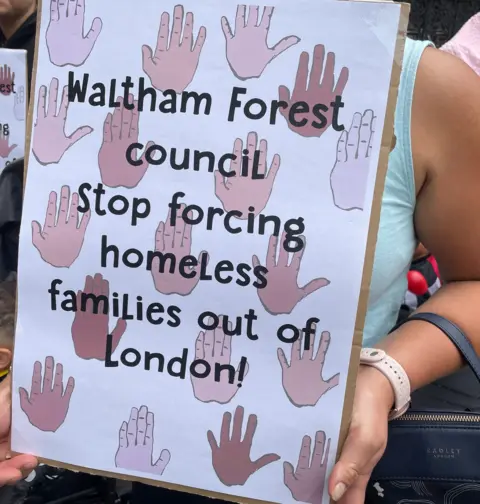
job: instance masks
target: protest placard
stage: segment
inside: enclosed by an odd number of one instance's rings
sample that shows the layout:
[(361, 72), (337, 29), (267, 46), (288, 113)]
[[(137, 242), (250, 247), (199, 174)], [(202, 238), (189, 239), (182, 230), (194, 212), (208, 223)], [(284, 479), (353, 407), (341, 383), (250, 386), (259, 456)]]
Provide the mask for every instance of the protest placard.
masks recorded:
[(406, 28), (406, 6), (388, 3), (277, 0), (274, 6), (244, 6), (230, 0), (176, 3), (145, 0), (133, 10), (129, 0), (106, 1), (44, 0), (42, 5), (34, 84), (35, 106), (31, 113), (32, 132), (20, 246), (19, 293), (15, 354), (12, 449), (31, 452), (52, 463), (237, 501), (328, 503), (326, 481), (347, 426), (366, 306), (383, 185), (393, 132), (393, 116)]
[(28, 98), (26, 50), (15, 50), (1, 48), (0, 54), (0, 172), (13, 161), (23, 157), (25, 153), (26, 115)]

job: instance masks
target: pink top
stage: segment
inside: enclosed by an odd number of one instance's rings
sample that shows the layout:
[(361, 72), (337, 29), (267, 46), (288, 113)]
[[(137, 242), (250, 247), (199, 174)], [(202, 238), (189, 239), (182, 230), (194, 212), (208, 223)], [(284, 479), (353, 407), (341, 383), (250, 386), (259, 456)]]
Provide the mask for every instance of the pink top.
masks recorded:
[(456, 35), (449, 41), (440, 48), (440, 49), (458, 57), (471, 67), (480, 76), (480, 14), (479, 12), (467, 21)]

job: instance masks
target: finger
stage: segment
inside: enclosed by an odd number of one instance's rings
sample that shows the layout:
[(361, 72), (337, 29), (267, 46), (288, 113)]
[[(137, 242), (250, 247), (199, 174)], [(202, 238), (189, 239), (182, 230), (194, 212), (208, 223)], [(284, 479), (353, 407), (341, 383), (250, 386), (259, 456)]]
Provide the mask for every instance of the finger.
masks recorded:
[(155, 464), (154, 466), (156, 470), (157, 473), (161, 475), (164, 471), (170, 461), (171, 457), (171, 455), (169, 451), (165, 449), (163, 449), (160, 454), (159, 458)]
[(326, 381), (327, 387), (325, 393), (339, 385), (340, 373), (337, 373), (337, 374), (333, 376), (329, 379)]
[(276, 454), (266, 454), (261, 457), (252, 463), (256, 471), (269, 464), (278, 461), (280, 458), (280, 456)]
[(278, 242), (278, 237), (274, 235), (271, 235), (269, 239), (269, 240), (266, 259), (266, 266), (268, 271), (273, 270), (276, 266), (276, 253)]
[(147, 411), (146, 422), (145, 441), (145, 445), (152, 446), (153, 448), (154, 426), (154, 414), (151, 412)]
[(53, 389), (54, 393), (61, 397), (63, 394), (63, 366), (61, 363), (57, 363), (55, 373)]
[(287, 267), (288, 265), (288, 256), (289, 258), (288, 252), (285, 248), (286, 233), (287, 232), (283, 231), (281, 237), (279, 245), (279, 251), (278, 256), (277, 267)]
[(47, 356), (45, 362), (45, 367), (44, 371), (43, 384), (42, 393), (44, 393), (52, 391), (53, 380), (54, 372), (54, 360), (52, 356)]
[(76, 0), (75, 14), (78, 16), (81, 16), (83, 20), (83, 18), (85, 10), (84, 6), (85, 2), (85, 0)]
[(301, 448), (299, 453), (299, 457), (297, 465), (296, 472), (302, 471), (307, 469), (310, 467), (311, 449), (311, 440), (310, 436), (305, 435), (303, 438)]
[(373, 144), (374, 137), (375, 133), (376, 123), (376, 116), (374, 116), (372, 121), (370, 142), (369, 145), (367, 153), (367, 157), (370, 157)]
[(258, 158), (258, 164), (257, 169), (258, 173), (264, 175), (266, 174), (267, 162), (267, 154), (268, 144), (266, 140), (265, 139), (261, 139), (259, 143), (259, 147), (258, 149), (259, 153)]
[[(123, 106), (121, 110), (121, 122), (120, 139), (126, 139), (130, 137), (132, 122), (132, 111), (125, 106)], [(128, 99), (129, 103), (133, 104), (133, 95), (130, 94)]]
[(50, 20), (53, 22), (55, 22), (59, 20), (59, 15), (58, 0), (51, 0), (50, 5)]
[(198, 56), (200, 53), (203, 47), (206, 40), (206, 28), (202, 25), (199, 30), (195, 44), (192, 51)]
[(271, 184), (273, 184), (277, 175), (280, 165), (280, 156), (277, 154), (275, 154), (272, 161), (267, 177), (271, 182)]
[(127, 327), (127, 323), (124, 319), (120, 318), (119, 318), (113, 331), (112, 332), (112, 350), (111, 348), (112, 354), (116, 349), (121, 339), (125, 332)]
[(284, 482), (287, 487), (290, 487), (291, 483), (295, 481), (294, 470), (293, 466), (289, 463), (288, 462), (284, 462), (283, 466), (284, 472)]
[[(204, 359), (210, 362), (213, 358), (214, 353), (215, 331), (213, 330), (207, 330), (204, 335)], [(213, 322), (213, 317), (209, 317), (209, 322), (210, 326)]]
[(32, 242), (34, 246), (38, 249), (41, 248), (43, 240), (42, 232), (40, 224), (36, 221), (32, 221)]
[(27, 414), (27, 417), (29, 415), (30, 411), (31, 404), (29, 398), (28, 393), (25, 388), (20, 387), (19, 390), (20, 405), (22, 410)]
[(89, 126), (83, 126), (79, 128), (76, 131), (68, 137), (69, 141), (69, 147), (73, 145), (86, 136), (93, 132), (93, 129)]
[[(223, 356), (223, 361), (230, 363), (231, 356), (232, 342), (232, 337), (233, 327), (232, 323), (228, 320), (228, 330), (230, 334), (224, 334), (223, 345), (221, 352), (222, 358)], [(245, 372), (246, 376), (247, 372)]]
[[(128, 135), (131, 140), (137, 141), (139, 132), (139, 120), (138, 101), (133, 99), (133, 95), (130, 95), (134, 107), (131, 111), (131, 115), (132, 113), (129, 131)], [(149, 149), (147, 145), (145, 150)]]
[(359, 140), (357, 156), (362, 159), (367, 157), (372, 133), (372, 123), (374, 115), (371, 109), (365, 111), (362, 117), (359, 132)]
[[(68, 17), (72, 17), (74, 16), (76, 12), (76, 8), (77, 0), (68, 0), (68, 1), (67, 12)], [(63, 1), (67, 1), (67, 0), (63, 0)]]
[(249, 12), (248, 19), (246, 24), (250, 27), (254, 27), (257, 26), (259, 11), (259, 6), (251, 5), (249, 8)]
[(57, 205), (57, 196), (56, 192), (52, 191), (49, 196), (49, 203), (48, 201), (46, 216), (43, 231), (47, 235), (55, 226), (56, 221)]
[(0, 486), (10, 485), (24, 479), (38, 464), (38, 460), (34, 457), (30, 455), (18, 455), (0, 462)]
[[(179, 248), (182, 246), (185, 228), (185, 222), (183, 218), (183, 213), (186, 207), (182, 204), (179, 209), (177, 213), (175, 226), (173, 236), (173, 248)], [(193, 214), (189, 216), (193, 217)]]
[(46, 98), (47, 90), (46, 86), (42, 85), (43, 86), (40, 86), (38, 99), (37, 108), (37, 121), (46, 117)]
[(146, 406), (141, 406), (139, 410), (137, 424), (137, 445), (142, 446), (145, 444), (145, 440), (147, 424), (147, 416), (148, 410)]
[(259, 24), (260, 27), (267, 32), (269, 31), (272, 15), (273, 17), (274, 8), (272, 7), (264, 7), (264, 8), (261, 20)]
[(120, 102), (120, 106), (115, 108), (113, 114), (111, 127), (112, 131), (112, 139), (121, 139), (122, 114), (122, 110), (124, 106), (122, 97), (117, 97), (117, 102)]
[(328, 286), (330, 283), (329, 279), (323, 278), (316, 278), (318, 279), (314, 279), (309, 282), (303, 287), (301, 289), (303, 296), (304, 297), (308, 297), (307, 296), (324, 287)]
[(317, 431), (315, 437), (315, 442), (314, 446), (311, 466), (313, 470), (318, 470), (323, 464), (323, 460), (324, 456), (325, 448), (326, 437), (324, 431)]
[(344, 67), (343, 67), (341, 71), (333, 92), (335, 96), (341, 96), (343, 93), (349, 77), (349, 72), (348, 68)]
[(135, 446), (136, 444), (137, 429), (138, 413), (139, 413), (137, 408), (133, 407), (131, 410), (131, 412), (127, 427), (127, 437), (129, 446)]
[(330, 344), (331, 338), (329, 331), (322, 331), (319, 346), (317, 351), (317, 355), (315, 356), (315, 360), (322, 368), (325, 361), (326, 355)]
[(222, 30), (224, 34), (226, 41), (227, 41), (233, 38), (233, 36), (231, 28), (227, 18), (224, 16), (222, 16), (221, 21)]
[(86, 231), (88, 224), (90, 220), (91, 214), (91, 210), (88, 210), (88, 211), (84, 213), (81, 219), (80, 224), (78, 228), (80, 232), (84, 235)]
[(303, 359), (313, 360), (314, 351), (315, 339), (316, 324), (312, 324), (313, 333), (310, 336), (310, 341), (308, 347), (309, 348), (304, 348), (303, 357)]
[(155, 58), (160, 59), (163, 52), (167, 51), (168, 47), (169, 37), (169, 28), (170, 18), (168, 12), (163, 12), (161, 16), (160, 25), (158, 34), (157, 39), (157, 43), (155, 51)]
[(325, 68), (323, 73), (323, 77), (322, 81), (320, 85), (322, 89), (327, 90), (333, 93), (334, 83), (334, 75), (335, 57), (335, 53), (329, 52), (326, 58)]
[(360, 127), (362, 120), (362, 115), (358, 112), (353, 115), (351, 126), (348, 133), (347, 150), (347, 159), (356, 159), (358, 150), (359, 140), (359, 133)]
[(255, 255), (253, 255), (252, 258), (252, 264), (254, 268), (261, 266), (261, 264), (258, 257)]
[(51, 117), (55, 117), (57, 112), (58, 89), (59, 83), (58, 79), (53, 78), (50, 85), (49, 91), (49, 95), (47, 115)]
[[(248, 170), (247, 177), (250, 178), (252, 177), (253, 169), (253, 162), (257, 145), (258, 138), (256, 132), (249, 132), (247, 138), (248, 161)], [(246, 175), (243, 172), (242, 175)]]
[(87, 293), (89, 294), (93, 293), (94, 285), (93, 277), (91, 275), (87, 275), (86, 277), (84, 291), (83, 291), (86, 295)]
[(211, 448), (212, 452), (214, 452), (219, 449), (219, 447), (216, 440), (214, 435), (212, 431), (208, 430), (210, 431), (207, 431), (207, 438)]
[(39, 361), (35, 361), (32, 379), (30, 398), (30, 401), (33, 402), (41, 394), (42, 388), (42, 365)]
[(186, 46), (192, 51), (193, 39), (193, 26), (194, 18), (192, 12), (187, 12), (185, 18), (185, 23), (183, 31), (183, 36), (181, 42), (182, 47)]
[(163, 252), (165, 248), (164, 241), (165, 224), (161, 221), (158, 226), (156, 231), (155, 238), (155, 251)]
[(99, 273), (96, 273), (93, 278), (93, 293), (96, 298), (98, 298), (102, 293), (103, 276)]
[(65, 121), (67, 116), (69, 102), (68, 97), (68, 87), (64, 86), (62, 93), (62, 98), (60, 106), (58, 112), (57, 117)]
[(295, 91), (306, 91), (307, 87), (308, 72), (309, 58), (309, 53), (305, 51), (301, 53), (298, 66), (295, 83)]
[(127, 423), (124, 421), (121, 426), (119, 433), (119, 447), (121, 448), (125, 448), (128, 446), (127, 437)]
[(245, 445), (248, 449), (248, 453), (249, 453), (253, 442), (253, 438), (255, 434), (258, 423), (258, 420), (256, 415), (252, 414), (248, 417), (245, 433), (244, 440)]
[(230, 172), (235, 172), (236, 176), (240, 176), (240, 171), (242, 160), (243, 142), (241, 139), (237, 138), (234, 143), (233, 152), (235, 159), (232, 160), (230, 164)]
[(102, 30), (103, 24), (100, 18), (95, 18), (92, 23), (91, 27), (86, 36), (86, 40), (88, 41), (89, 52), (91, 51)]
[(222, 356), (223, 352), (224, 341), (225, 335), (223, 329), (224, 317), (220, 315), (219, 319), (219, 323), (217, 327), (214, 331), (213, 357), (217, 359)]
[[(171, 251), (174, 247), (175, 229), (172, 225), (171, 215), (171, 208), (169, 208), (167, 217), (166, 221), (164, 225), (164, 230), (163, 234), (164, 238), (164, 246), (165, 250)], [(181, 216), (182, 206), (177, 210), (179, 211), (175, 210), (176, 214), (175, 213), (177, 219)]]
[(142, 66), (144, 71), (147, 75), (151, 75), (154, 72), (155, 68), (155, 64), (153, 60), (154, 56), (153, 57), (153, 52), (151, 47), (147, 45), (142, 45)]
[(301, 360), (302, 356), (301, 351), (303, 339), (303, 333), (300, 333), (300, 335), (297, 339), (297, 340), (292, 343), (291, 352), (291, 365), (293, 365), (295, 361), (297, 361)]
[(245, 28), (246, 9), (246, 5), (238, 5), (236, 14), (235, 25), (235, 35), (239, 34), (239, 30)]
[(197, 337), (195, 347), (195, 359), (198, 360), (202, 360), (205, 358), (204, 347), (205, 333), (202, 331), (200, 331)]
[(239, 443), (241, 441), (244, 413), (244, 408), (241, 406), (237, 406), (234, 414), (231, 441)]
[(226, 196), (227, 188), (225, 184), (225, 180), (223, 175), (219, 172), (221, 171), (216, 170), (214, 173), (215, 187), (215, 194), (220, 201), (223, 201)]
[(65, 388), (65, 393), (64, 391), (63, 397), (67, 403), (68, 404), (69, 403), (75, 387), (75, 381), (73, 377), (69, 377), (67, 384)]
[(291, 47), (297, 44), (300, 40), (300, 38), (296, 36), (287, 36), (280, 40), (271, 50), (273, 54), (273, 58), (277, 57)]
[(223, 416), (222, 421), (220, 440), (220, 446), (227, 444), (230, 440), (230, 431), (231, 421), (232, 417), (230, 412), (225, 412)]
[(338, 141), (337, 146), (337, 151), (336, 160), (338, 163), (342, 163), (347, 161), (347, 149), (348, 135), (346, 131), (347, 130), (343, 130)]
[[(286, 103), (288, 105), (290, 102), (290, 93), (289, 89), (285, 86), (281, 85), (278, 90), (279, 96), (279, 101), (282, 102)], [(285, 116), (287, 112), (287, 111), (283, 106), (280, 110), (280, 113)]]
[(67, 221), (68, 223), (71, 227), (76, 229), (78, 226), (78, 209), (79, 197), (78, 193), (73, 193), (69, 210)]
[(11, 145), (8, 149), (8, 154), (10, 154), (17, 146), (17, 144), (15, 144)]
[(184, 10), (182, 5), (176, 5), (174, 9), (173, 18), (172, 32), (171, 39), (169, 47), (179, 47), (181, 42), (181, 38), (183, 23), (184, 14)]
[(277, 350), (277, 356), (282, 369), (282, 371), (286, 371), (289, 367), (288, 362), (287, 360), (284, 352), (283, 349), (279, 348)]
[(324, 63), (325, 49), (323, 44), (319, 44), (314, 47), (312, 68), (310, 74), (309, 85), (309, 89), (318, 89), (320, 85), (320, 81), (323, 69)]
[(58, 222), (58, 224), (63, 223), (61, 224), (65, 224), (68, 222), (68, 218), (70, 198), (70, 190), (69, 186), (62, 186), (61, 190), (60, 199)]
[(302, 236), (298, 236), (303, 243), (302, 248), (298, 251), (293, 253), (292, 261), (290, 266), (296, 271), (298, 277), (298, 273), (301, 265), (302, 258), (306, 247), (306, 240), (305, 236), (301, 235)]
[(104, 143), (111, 143), (112, 141), (112, 114), (109, 112), (106, 117), (104, 122), (103, 133), (103, 139)]

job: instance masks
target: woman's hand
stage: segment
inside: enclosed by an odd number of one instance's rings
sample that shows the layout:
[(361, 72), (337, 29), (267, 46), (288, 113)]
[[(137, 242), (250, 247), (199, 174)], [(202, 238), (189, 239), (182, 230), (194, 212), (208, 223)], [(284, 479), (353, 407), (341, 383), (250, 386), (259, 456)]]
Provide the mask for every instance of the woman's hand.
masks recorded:
[(364, 504), (367, 485), (373, 469), (384, 453), (387, 444), (388, 424), (388, 415), (394, 404), (394, 393), (389, 381), (384, 377), (382, 373), (373, 368), (365, 366), (360, 366), (357, 382), (351, 423), (348, 435), (339, 459), (332, 472), (329, 482), (329, 492), (333, 500), (341, 504)]
[(0, 486), (14, 483), (25, 477), (37, 466), (38, 462), (36, 458), (30, 455), (17, 455), (7, 459), (9, 452), (11, 417), (11, 378), (9, 374), (0, 385)]

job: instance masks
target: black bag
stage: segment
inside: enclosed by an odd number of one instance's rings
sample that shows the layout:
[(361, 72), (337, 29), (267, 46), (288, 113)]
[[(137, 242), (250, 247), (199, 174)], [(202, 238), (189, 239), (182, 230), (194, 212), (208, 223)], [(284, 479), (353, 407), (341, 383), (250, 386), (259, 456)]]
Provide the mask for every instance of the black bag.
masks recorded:
[[(467, 412), (431, 411), (415, 411), (411, 409), (401, 417), (389, 423), (388, 444), (384, 455), (375, 468), (368, 486), (366, 502), (372, 504), (471, 504), (480, 502), (480, 414)], [(411, 316), (408, 320), (423, 320), (436, 326), (454, 343), (477, 378), (480, 382), (480, 360), (468, 339), (457, 326), (439, 315), (431, 313), (419, 313)]]

